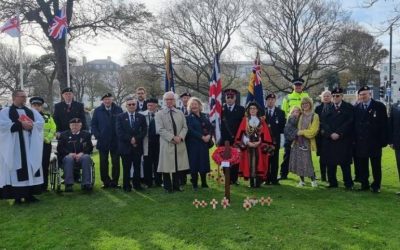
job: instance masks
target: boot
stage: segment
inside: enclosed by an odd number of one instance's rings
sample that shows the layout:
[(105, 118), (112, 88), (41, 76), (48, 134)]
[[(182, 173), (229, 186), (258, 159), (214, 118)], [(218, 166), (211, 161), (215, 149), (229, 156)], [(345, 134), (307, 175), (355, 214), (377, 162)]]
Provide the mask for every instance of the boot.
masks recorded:
[(202, 185), (201, 183), (202, 188), (209, 188), (208, 184), (207, 186), (206, 173), (202, 173), (200, 174), (201, 178), (201, 181)]

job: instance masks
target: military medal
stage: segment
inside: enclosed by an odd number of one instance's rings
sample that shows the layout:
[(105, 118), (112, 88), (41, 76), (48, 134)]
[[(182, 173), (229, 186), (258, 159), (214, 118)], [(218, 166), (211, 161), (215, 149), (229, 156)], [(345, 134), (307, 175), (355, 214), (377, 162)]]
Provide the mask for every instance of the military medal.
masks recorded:
[(373, 117), (376, 118), (376, 111), (374, 111)]

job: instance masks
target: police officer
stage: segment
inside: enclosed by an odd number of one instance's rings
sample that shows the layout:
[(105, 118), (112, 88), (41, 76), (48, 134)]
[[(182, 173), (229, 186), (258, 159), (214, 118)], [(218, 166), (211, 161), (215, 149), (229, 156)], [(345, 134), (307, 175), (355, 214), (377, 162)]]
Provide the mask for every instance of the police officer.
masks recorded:
[(265, 115), (267, 124), (268, 124), (275, 148), (273, 155), (269, 158), (269, 167), (267, 175), (267, 179), (266, 184), (279, 185), (279, 182), (277, 178), (278, 171), (279, 165), (279, 156), (280, 142), (281, 142), (280, 138), (285, 126), (286, 122), (285, 114), (280, 108), (275, 106), (276, 100), (276, 95), (273, 93), (271, 93), (266, 96), (266, 102)]
[(328, 105), (322, 113), (324, 122), (320, 126), (320, 147), (322, 159), (323, 160), (322, 164), (327, 165), (328, 178), (329, 184), (328, 188), (334, 188), (338, 187), (338, 184), (336, 176), (337, 165), (340, 165), (342, 170), (344, 184), (347, 189), (352, 189), (353, 183), (351, 176), (351, 171), (350, 167), (352, 159), (353, 135), (353, 119), (354, 115), (353, 111), (354, 109), (352, 105), (344, 101), (343, 100), (343, 89), (339, 88), (335, 88), (332, 92), (333, 101), (332, 105)]
[(93, 149), (93, 145), (91, 139), (91, 134), (84, 130), (81, 130), (82, 126), (82, 121), (78, 118), (74, 118), (69, 121), (70, 130), (65, 131), (60, 134), (59, 141), (57, 148), (59, 156), (62, 160), (64, 170), (64, 174), (65, 192), (73, 192), (74, 174), (74, 168), (75, 164), (79, 164), (82, 169), (82, 180), (81, 184), (83, 190), (87, 191), (91, 191), (93, 187), (92, 186), (91, 172), (92, 162), (90, 155)]
[[(308, 93), (304, 92), (303, 89), (304, 80), (300, 78), (297, 78), (292, 80), (293, 88), (293, 92), (287, 95), (283, 100), (282, 105), (282, 109), (285, 113), (286, 117), (287, 118), (292, 108), (296, 106), (300, 107), (301, 103), (301, 99), (305, 97), (309, 97)], [(291, 150), (292, 141), (288, 140), (285, 137), (283, 162), (281, 163), (280, 178), (281, 179), (287, 179), (287, 177), (289, 170), (290, 148)]]
[(43, 136), (44, 140), (43, 147), (42, 162), (43, 174), (44, 182), (42, 187), (43, 191), (47, 191), (48, 183), (49, 166), (52, 147), (51, 142), (55, 136), (56, 130), (56, 125), (53, 119), (50, 114), (44, 112), (43, 109), (44, 99), (38, 96), (30, 98), (30, 103), (32, 108), (36, 110), (42, 115), (45, 122), (44, 125)]
[[(233, 145), (236, 134), (245, 113), (245, 107), (241, 106), (236, 103), (236, 96), (238, 95), (238, 91), (234, 89), (224, 89), (225, 98), (225, 102), (223, 106), (222, 112), (221, 131), (221, 140), (218, 142), (220, 146), (224, 146), (225, 141), (229, 141), (231, 146)], [(238, 171), (239, 165), (232, 165), (230, 168), (230, 176), (231, 184), (237, 184), (238, 176)]]
[(81, 103), (73, 100), (74, 96), (72, 88), (68, 87), (64, 89), (63, 88), (62, 93), (63, 101), (59, 102), (60, 103), (55, 104), (54, 111), (54, 120), (56, 124), (57, 128), (57, 132), (58, 134), (64, 131), (69, 130), (69, 121), (73, 118), (79, 118), (82, 123), (82, 129), (85, 130), (87, 129), (86, 119), (85, 118), (84, 105)]
[[(371, 189), (372, 192), (376, 193), (380, 192), (382, 174), (381, 166), (382, 150), (387, 144), (387, 133), (388, 119), (385, 105), (378, 101), (372, 99), (370, 89), (368, 86), (364, 86), (357, 91), (360, 102), (355, 107), (354, 123), (355, 127), (355, 154), (360, 171), (361, 190), (367, 190)], [(373, 179), (371, 186), (369, 184), (369, 160), (371, 164)]]

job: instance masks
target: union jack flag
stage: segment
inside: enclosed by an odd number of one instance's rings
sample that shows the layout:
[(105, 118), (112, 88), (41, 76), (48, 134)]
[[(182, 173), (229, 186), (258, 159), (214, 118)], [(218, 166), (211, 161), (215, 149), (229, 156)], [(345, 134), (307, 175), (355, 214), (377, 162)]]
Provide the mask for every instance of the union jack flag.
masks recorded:
[(12, 37), (19, 37), (20, 35), (20, 22), (18, 17), (16, 16), (17, 17), (13, 17), (7, 20), (5, 24), (1, 27), (0, 26), (0, 31), (2, 34), (2, 32), (6, 33)]
[(215, 55), (212, 76), (210, 81), (209, 96), (209, 105), (210, 109), (209, 118), (211, 122), (215, 124), (215, 138), (217, 143), (221, 137), (221, 131), (220, 124), (222, 109), (222, 102), (221, 98), (222, 94), (222, 83), (220, 71), (219, 58), (218, 54)]
[(64, 6), (58, 12), (53, 19), (49, 29), (49, 36), (55, 39), (56, 40), (62, 39), (66, 33), (68, 28), (67, 18), (66, 13), (66, 7)]

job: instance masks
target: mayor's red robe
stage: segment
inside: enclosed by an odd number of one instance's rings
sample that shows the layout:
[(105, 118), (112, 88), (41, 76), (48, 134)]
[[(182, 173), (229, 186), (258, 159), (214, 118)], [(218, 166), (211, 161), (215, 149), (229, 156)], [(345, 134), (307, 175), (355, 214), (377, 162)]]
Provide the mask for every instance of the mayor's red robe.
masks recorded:
[[(267, 175), (269, 163), (269, 154), (266, 149), (272, 145), (272, 139), (268, 127), (267, 123), (262, 119), (260, 119), (261, 123), (261, 127), (259, 131), (259, 137), (261, 138), (261, 142), (257, 148), (258, 158), (258, 162), (256, 170), (256, 174), (261, 180), (265, 180)], [(249, 157), (247, 149), (249, 146), (243, 145), (242, 138), (243, 134), (246, 134), (246, 130), (248, 119), (247, 117), (243, 117), (235, 138), (235, 144), (240, 146), (241, 156), (239, 167), (239, 175), (246, 179), (250, 178), (250, 174)]]

